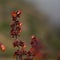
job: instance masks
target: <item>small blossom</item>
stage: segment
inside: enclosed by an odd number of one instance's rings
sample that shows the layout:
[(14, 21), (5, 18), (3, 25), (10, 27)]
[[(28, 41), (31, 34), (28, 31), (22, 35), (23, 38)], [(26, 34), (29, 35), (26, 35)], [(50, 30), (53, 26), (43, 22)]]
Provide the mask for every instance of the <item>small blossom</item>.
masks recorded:
[(22, 24), (22, 23), (19, 24), (21, 28)]
[(25, 42), (17, 39), (13, 42), (13, 46), (16, 47), (20, 47), (18, 46), (24, 47), (25, 44), (23, 43)]
[(32, 38), (31, 43), (30, 43), (33, 48), (37, 51), (41, 51), (39, 50), (46, 47), (44, 45), (41, 40), (42, 39), (39, 39), (34, 36), (32, 36)]
[(4, 52), (6, 49), (5, 45), (1, 44), (0, 47), (0, 49)]
[(19, 50), (18, 50), (14, 52), (14, 56), (15, 55), (21, 56), (22, 54), (23, 53)]
[(32, 40), (37, 38), (33, 35), (32, 34), (32, 38), (31, 36)]
[(19, 47), (20, 45), (19, 46), (20, 42), (18, 39), (14, 41), (13, 44), (14, 47)]
[(20, 17), (20, 15), (22, 12), (23, 11), (19, 10), (15, 13), (17, 13), (17, 17)]
[(16, 12), (12, 12), (12, 17), (16, 17), (17, 16)]

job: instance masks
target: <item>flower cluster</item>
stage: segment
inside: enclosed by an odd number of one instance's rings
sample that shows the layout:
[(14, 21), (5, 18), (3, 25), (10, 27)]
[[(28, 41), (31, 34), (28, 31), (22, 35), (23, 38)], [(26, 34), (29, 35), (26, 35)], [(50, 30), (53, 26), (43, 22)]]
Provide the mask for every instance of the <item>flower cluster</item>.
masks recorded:
[(35, 53), (35, 57), (40, 58), (46, 59), (45, 58), (49, 55), (47, 53), (43, 53), (43, 55), (40, 51), (45, 48), (46, 48), (44, 44), (42, 43), (41, 39), (39, 39), (35, 36), (33, 35), (31, 38), (31, 43), (30, 41), (31, 46), (30, 50), (34, 55)]
[(16, 39), (13, 43), (14, 48), (15, 47), (20, 47), (18, 46), (24, 47), (24, 41), (23, 41)]
[(12, 17), (13, 21), (16, 21), (18, 17), (19, 19), (22, 12), (23, 11), (19, 10), (15, 12), (12, 12)]
[(43, 48), (45, 47), (41, 41), (41, 40), (37, 38), (37, 37), (33, 35), (31, 38), (31, 43), (30, 43), (32, 47), (33, 48), (37, 51), (39, 51)]
[(14, 55), (23, 56), (21, 55), (26, 55), (28, 53), (24, 50), (19, 50), (15, 51)]
[(20, 34), (18, 33), (21, 33), (21, 29), (22, 23), (18, 21), (20, 20), (16, 19), (19, 18), (21, 13), (20, 9), (19, 11), (15, 12), (12, 12), (12, 21), (10, 25), (11, 27), (11, 32), (10, 30), (11, 34), (11, 37), (17, 36), (16, 37)]

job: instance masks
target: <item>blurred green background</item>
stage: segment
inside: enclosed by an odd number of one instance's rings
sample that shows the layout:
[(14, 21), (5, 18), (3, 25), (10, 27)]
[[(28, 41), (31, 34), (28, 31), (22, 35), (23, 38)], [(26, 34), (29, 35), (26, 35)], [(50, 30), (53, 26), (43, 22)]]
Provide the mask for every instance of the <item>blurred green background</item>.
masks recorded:
[(54, 28), (50, 26), (49, 23), (49, 17), (46, 13), (41, 11), (42, 12), (37, 11), (34, 5), (29, 3), (27, 3), (22, 0), (0, 0), (0, 42), (4, 43), (4, 44), (7, 48), (5, 52), (3, 53), (4, 52), (0, 51), (0, 60), (6, 60), (4, 59), (9, 60), (9, 59), (12, 60), (11, 58), (13, 58), (13, 55), (14, 51), (18, 48), (13, 48), (12, 42), (13, 44), (14, 38), (13, 40), (10, 36), (10, 26), (9, 26), (12, 19), (11, 17), (11, 13), (12, 11), (16, 11), (21, 9), (23, 12), (21, 16), (22, 17), (18, 19), (23, 23), (22, 28), (22, 32), (20, 38), (21, 39), (25, 41), (28, 46), (27, 49), (30, 47), (30, 43), (29, 45), (31, 39), (31, 35), (35, 35), (39, 38), (41, 38), (43, 43), (45, 44), (47, 48), (44, 50), (42, 51), (46, 51), (49, 52), (49, 56), (48, 60), (50, 59), (51, 60), (55, 59), (57, 56), (58, 51), (59, 53), (60, 47), (60, 32), (59, 34), (60, 30), (58, 29), (59, 30), (55, 29), (52, 29)]

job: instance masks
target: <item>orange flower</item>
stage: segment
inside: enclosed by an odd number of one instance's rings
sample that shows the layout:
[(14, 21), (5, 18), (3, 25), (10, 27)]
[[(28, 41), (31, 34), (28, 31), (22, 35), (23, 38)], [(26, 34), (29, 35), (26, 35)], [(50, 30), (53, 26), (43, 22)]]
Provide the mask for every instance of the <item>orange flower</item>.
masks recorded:
[(12, 12), (12, 17), (16, 17), (17, 16), (16, 12)]
[(5, 45), (1, 44), (0, 49), (4, 52), (6, 49)]

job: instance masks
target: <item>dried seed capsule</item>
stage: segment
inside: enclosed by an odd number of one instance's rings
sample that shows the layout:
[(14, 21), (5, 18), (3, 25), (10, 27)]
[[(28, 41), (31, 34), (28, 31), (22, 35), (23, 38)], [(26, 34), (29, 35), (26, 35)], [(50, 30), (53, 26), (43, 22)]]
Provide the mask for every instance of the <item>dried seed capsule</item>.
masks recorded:
[(32, 40), (37, 38), (33, 35), (32, 34), (32, 38), (31, 36)]
[(17, 16), (16, 12), (12, 12), (11, 14), (12, 16), (12, 20), (15, 21), (17, 20)]

